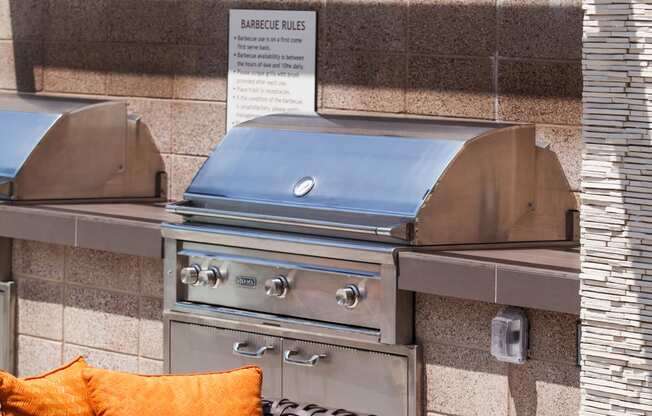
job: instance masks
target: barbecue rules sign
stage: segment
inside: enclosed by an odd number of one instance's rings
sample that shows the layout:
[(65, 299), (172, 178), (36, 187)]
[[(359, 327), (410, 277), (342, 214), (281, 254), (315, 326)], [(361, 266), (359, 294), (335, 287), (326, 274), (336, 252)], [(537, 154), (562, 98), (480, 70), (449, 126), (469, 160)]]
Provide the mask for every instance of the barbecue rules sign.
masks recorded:
[(316, 11), (230, 10), (230, 17), (227, 130), (244, 121), (268, 114), (314, 112), (315, 108), (316, 25)]

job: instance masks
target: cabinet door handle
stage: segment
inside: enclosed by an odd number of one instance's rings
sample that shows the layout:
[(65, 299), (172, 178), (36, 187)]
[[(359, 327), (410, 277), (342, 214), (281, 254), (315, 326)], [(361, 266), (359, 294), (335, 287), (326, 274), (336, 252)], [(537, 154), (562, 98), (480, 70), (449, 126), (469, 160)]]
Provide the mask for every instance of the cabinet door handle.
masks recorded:
[(261, 347), (253, 351), (249, 351), (242, 349), (248, 346), (248, 342), (237, 342), (233, 344), (233, 354), (251, 358), (262, 358), (266, 351), (270, 350), (274, 350), (274, 346), (270, 345)]
[(320, 360), (326, 358), (328, 354), (317, 354), (313, 355), (306, 359), (292, 358), (299, 354), (299, 350), (286, 350), (283, 356), (285, 364), (286, 363), (294, 365), (310, 367), (314, 367), (318, 364)]

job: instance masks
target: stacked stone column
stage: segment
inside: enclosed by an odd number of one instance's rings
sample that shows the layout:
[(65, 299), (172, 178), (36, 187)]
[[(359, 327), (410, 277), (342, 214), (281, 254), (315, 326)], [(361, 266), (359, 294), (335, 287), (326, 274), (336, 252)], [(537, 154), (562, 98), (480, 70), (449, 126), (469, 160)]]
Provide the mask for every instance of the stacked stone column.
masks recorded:
[(619, 0), (584, 0), (584, 37), (583, 52), (584, 106), (583, 135), (585, 147), (582, 176), (582, 304), (581, 359), (582, 415), (652, 415), (652, 103), (652, 2)]

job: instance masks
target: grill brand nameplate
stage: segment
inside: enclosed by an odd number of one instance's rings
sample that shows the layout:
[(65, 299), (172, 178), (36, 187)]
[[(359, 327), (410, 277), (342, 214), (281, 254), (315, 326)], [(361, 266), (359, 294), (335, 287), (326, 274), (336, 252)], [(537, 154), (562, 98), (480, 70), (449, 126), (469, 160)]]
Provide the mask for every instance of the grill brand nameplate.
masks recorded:
[(302, 197), (308, 194), (314, 187), (315, 183), (315, 179), (312, 177), (304, 177), (299, 180), (294, 186), (293, 190), (293, 194), (297, 197)]
[(257, 278), (248, 276), (240, 276), (236, 278), (236, 284), (241, 287), (246, 288), (256, 288), (257, 286)]

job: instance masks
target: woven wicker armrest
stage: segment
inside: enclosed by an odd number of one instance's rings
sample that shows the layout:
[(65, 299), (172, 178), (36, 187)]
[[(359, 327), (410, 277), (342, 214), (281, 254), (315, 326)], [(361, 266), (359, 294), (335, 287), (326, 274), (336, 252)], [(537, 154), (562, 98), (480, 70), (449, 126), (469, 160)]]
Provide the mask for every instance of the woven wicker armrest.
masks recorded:
[(343, 409), (328, 409), (315, 404), (301, 404), (285, 399), (263, 399), (263, 415), (266, 416), (375, 416), (371, 415), (351, 412)]

